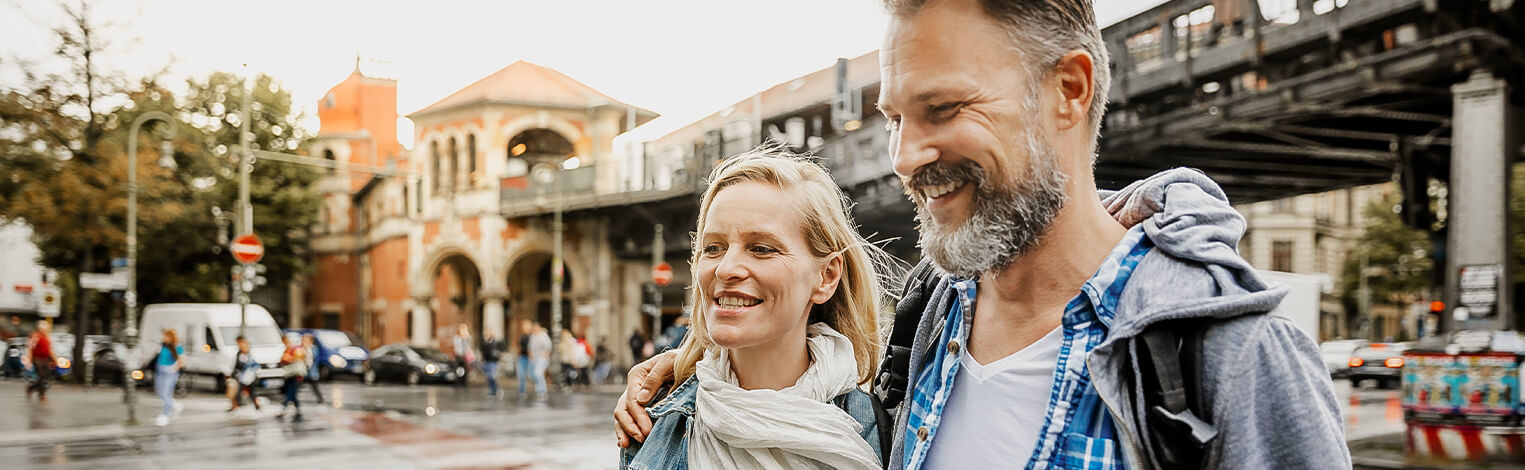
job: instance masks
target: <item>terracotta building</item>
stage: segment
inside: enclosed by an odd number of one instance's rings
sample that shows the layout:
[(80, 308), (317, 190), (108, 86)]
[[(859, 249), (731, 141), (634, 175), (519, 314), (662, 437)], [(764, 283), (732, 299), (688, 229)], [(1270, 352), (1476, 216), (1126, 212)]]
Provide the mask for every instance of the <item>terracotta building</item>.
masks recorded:
[[(619, 102), (553, 69), (520, 60), (408, 116), (414, 123), (414, 148), (405, 150), (396, 142), (396, 81), (365, 76), (359, 69), (334, 87), (319, 103), (320, 130), (307, 153), (370, 170), (336, 169), (317, 185), (325, 201), (313, 245), (316, 269), (302, 288), (306, 304), (291, 322), (297, 326), (337, 328), (357, 333), (368, 346), (402, 342), (443, 346), (458, 324), (467, 324), (475, 337), (487, 330), (510, 340), (518, 336), (518, 318), (531, 318), (549, 327), (553, 248), (551, 215), (558, 206), (568, 211), (586, 210), (589, 197), (603, 206), (640, 190), (641, 176), (628, 176), (630, 166), (612, 152), (612, 138), (656, 117), (655, 113)], [(649, 262), (618, 259), (608, 247), (608, 228), (595, 217), (569, 217), (564, 226), (563, 326), (594, 341), (628, 335), (640, 303), (638, 274), (649, 272)]]

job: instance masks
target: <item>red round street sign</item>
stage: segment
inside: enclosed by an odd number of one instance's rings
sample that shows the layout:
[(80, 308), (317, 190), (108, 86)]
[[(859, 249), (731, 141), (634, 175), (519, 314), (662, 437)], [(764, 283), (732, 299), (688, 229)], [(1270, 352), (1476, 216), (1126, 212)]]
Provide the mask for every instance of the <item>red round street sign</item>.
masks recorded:
[(673, 279), (673, 272), (671, 266), (664, 261), (653, 268), (653, 281), (659, 286), (666, 286)]
[(232, 241), (230, 246), (230, 250), (234, 258), (239, 262), (245, 264), (250, 264), (258, 262), (262, 257), (264, 253), (264, 247), (258, 237), (251, 233), (238, 236)]

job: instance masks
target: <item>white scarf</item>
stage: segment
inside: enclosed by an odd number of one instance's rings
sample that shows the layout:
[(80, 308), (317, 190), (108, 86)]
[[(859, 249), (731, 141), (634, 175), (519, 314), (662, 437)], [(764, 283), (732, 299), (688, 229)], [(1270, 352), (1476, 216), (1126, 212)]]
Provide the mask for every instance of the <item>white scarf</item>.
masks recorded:
[(809, 468), (847, 469), (879, 469), (880, 465), (874, 451), (860, 435), (861, 427), (854, 418), (830, 401), (856, 387), (857, 371), (852, 345), (846, 337), (820, 322), (808, 326), (807, 343), (812, 363), (794, 386), (779, 390), (745, 390), (739, 387), (725, 350), (710, 351), (695, 365), (698, 385), (693, 429), (688, 448), (689, 466), (698, 469), (786, 469)]

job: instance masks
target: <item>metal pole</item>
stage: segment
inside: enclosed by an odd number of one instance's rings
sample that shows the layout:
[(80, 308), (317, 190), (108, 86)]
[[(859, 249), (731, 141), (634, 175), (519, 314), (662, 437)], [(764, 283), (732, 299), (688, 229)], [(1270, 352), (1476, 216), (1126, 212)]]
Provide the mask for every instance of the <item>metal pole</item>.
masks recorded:
[[(239, 170), (240, 174), (239, 185), (240, 226), (238, 231), (240, 235), (253, 232), (253, 219), (252, 208), (250, 204), (249, 181), (253, 163), (253, 154), (250, 147), (250, 128), (253, 87), (245, 86), (242, 110), (243, 116), (240, 123), (240, 143)], [(246, 313), (248, 301), (248, 293), (244, 286), (249, 285), (245, 282), (248, 275), (247, 271), (242, 273), (237, 287), (240, 315), (239, 336), (244, 336), (246, 328)]]
[(1371, 339), (1372, 321), (1370, 310), (1370, 293), (1367, 274), (1368, 262), (1368, 254), (1366, 250), (1362, 250), (1360, 256), (1359, 289), (1358, 287), (1359, 305), (1359, 313), (1361, 321), (1361, 337), (1365, 339)]
[[(143, 113), (132, 123), (128, 143), (128, 203), (127, 214), (128, 232), (126, 237), (127, 245), (127, 272), (128, 282), (127, 291), (124, 295), (126, 323), (124, 331), (127, 344), (127, 354), (123, 361), (124, 399), (127, 409), (127, 424), (132, 425), (138, 424), (135, 414), (136, 397), (135, 392), (135, 383), (131, 373), (136, 362), (135, 351), (138, 339), (136, 308), (137, 299), (135, 270), (136, 266), (137, 195), (138, 191), (136, 169), (136, 160), (138, 133), (142, 125), (149, 120), (158, 119), (174, 125), (171, 116), (162, 112), (152, 111)], [(83, 341), (83, 328), (77, 335), (78, 341)]]
[[(662, 346), (656, 345), (655, 340), (660, 331), (662, 314), (661, 308), (663, 303), (661, 290), (661, 286), (657, 285), (653, 281), (653, 294), (652, 327), (650, 337), (653, 341), (654, 351)], [(663, 233), (665, 227), (661, 224), (655, 224), (654, 229), (654, 236), (652, 246), (652, 260), (653, 270), (662, 263), (665, 256), (665, 239)]]
[(551, 365), (552, 371), (552, 377), (559, 379), (564, 372), (560, 365), (560, 360), (562, 309), (561, 304), (563, 275), (562, 236), (563, 232), (561, 200), (561, 175), (554, 175), (554, 199), (552, 281), (551, 289), (552, 299), (552, 324), (551, 328), (553, 345)]

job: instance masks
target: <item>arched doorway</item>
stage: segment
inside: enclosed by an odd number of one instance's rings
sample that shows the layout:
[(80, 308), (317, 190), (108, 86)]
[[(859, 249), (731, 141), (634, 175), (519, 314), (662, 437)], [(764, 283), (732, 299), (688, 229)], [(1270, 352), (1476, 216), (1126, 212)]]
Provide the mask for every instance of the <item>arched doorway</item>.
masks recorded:
[(468, 325), (473, 336), (480, 335), (483, 327), (482, 301), (480, 296), (481, 274), (474, 262), (463, 254), (450, 254), (440, 261), (435, 268), (432, 289), (434, 304), (433, 326), (432, 336), (440, 341), (454, 336), (457, 325), (464, 323)]
[(575, 156), (575, 149), (572, 143), (558, 132), (549, 129), (540, 128), (527, 130), (516, 135), (509, 141), (507, 149), (508, 161), (508, 175), (526, 175), (536, 164), (548, 163), (560, 166), (567, 158)]
[[(527, 318), (549, 329), (552, 322), (552, 254), (547, 252), (537, 252), (523, 256), (510, 267), (508, 275), (509, 309), (510, 315), (515, 323), (511, 327), (517, 336), (519, 322)], [(561, 326), (563, 330), (572, 330), (574, 313), (570, 296), (574, 280), (563, 259), (562, 306)]]

